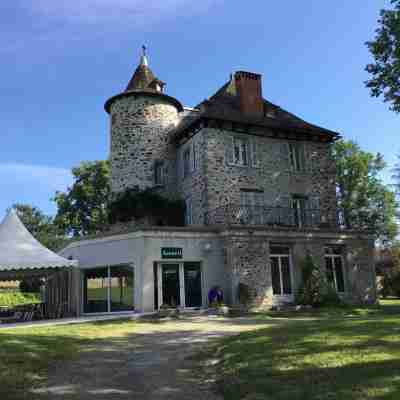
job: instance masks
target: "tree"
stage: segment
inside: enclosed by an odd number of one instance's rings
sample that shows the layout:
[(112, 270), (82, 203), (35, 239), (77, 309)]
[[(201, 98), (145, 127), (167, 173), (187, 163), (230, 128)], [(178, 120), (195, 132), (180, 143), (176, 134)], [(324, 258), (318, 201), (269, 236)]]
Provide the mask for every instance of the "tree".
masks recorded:
[(333, 148), (333, 156), (336, 163), (337, 173), (337, 186), (339, 206), (343, 213), (345, 224), (347, 228), (352, 229), (371, 230), (384, 243), (393, 240), (397, 233), (396, 213), (397, 205), (394, 192), (384, 185), (379, 177), (379, 173), (385, 168), (385, 163), (382, 156), (379, 153), (375, 155), (371, 153), (363, 151), (355, 142), (341, 140), (336, 142)]
[(394, 184), (395, 190), (398, 196), (400, 196), (400, 155), (396, 156), (398, 157), (399, 162), (395, 164), (394, 168), (393, 169), (393, 173), (392, 177), (394, 180)]
[(110, 193), (110, 167), (108, 161), (96, 161), (92, 162), (84, 162), (77, 167), (72, 169), (74, 181), (72, 187), (68, 188), (66, 193), (60, 192), (56, 193), (55, 199), (58, 209), (55, 220), (56, 225), (67, 234), (76, 237), (98, 233), (104, 229), (108, 222), (108, 214), (107, 205)]
[(400, 0), (391, 0), (391, 4), (393, 5), (393, 9), (381, 10), (375, 37), (373, 41), (366, 42), (367, 47), (375, 59), (375, 63), (367, 64), (366, 70), (372, 77), (364, 83), (370, 90), (371, 96), (376, 97), (383, 95), (384, 101), (391, 103), (391, 109), (396, 112), (400, 112)]
[(54, 223), (53, 218), (44, 214), (43, 212), (36, 207), (26, 204), (16, 204), (12, 207), (17, 213), (17, 214), (28, 230), (38, 241), (48, 248), (54, 251), (58, 250), (65, 241), (65, 237)]

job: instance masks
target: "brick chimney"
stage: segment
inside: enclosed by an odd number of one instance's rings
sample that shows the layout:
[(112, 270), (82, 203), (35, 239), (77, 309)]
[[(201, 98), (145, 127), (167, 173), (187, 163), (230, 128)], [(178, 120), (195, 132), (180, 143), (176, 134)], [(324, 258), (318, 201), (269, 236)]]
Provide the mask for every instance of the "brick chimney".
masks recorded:
[(239, 96), (241, 112), (245, 114), (262, 117), (264, 113), (264, 107), (262, 95), (262, 90), (261, 75), (249, 72), (241, 71), (237, 71), (234, 76), (235, 79), (236, 91), (238, 98)]

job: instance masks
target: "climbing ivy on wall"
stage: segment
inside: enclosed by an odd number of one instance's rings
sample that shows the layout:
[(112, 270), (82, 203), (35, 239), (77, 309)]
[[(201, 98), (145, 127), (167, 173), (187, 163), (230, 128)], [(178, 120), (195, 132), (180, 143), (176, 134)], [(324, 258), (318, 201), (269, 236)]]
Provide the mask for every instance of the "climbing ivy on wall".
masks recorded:
[(152, 222), (157, 225), (180, 226), (184, 226), (185, 205), (183, 201), (179, 200), (173, 200), (165, 198), (151, 189), (141, 191), (136, 188), (131, 188), (117, 195), (109, 204), (109, 221), (111, 224), (119, 222), (126, 222), (136, 220), (140, 221), (147, 217), (151, 218)]

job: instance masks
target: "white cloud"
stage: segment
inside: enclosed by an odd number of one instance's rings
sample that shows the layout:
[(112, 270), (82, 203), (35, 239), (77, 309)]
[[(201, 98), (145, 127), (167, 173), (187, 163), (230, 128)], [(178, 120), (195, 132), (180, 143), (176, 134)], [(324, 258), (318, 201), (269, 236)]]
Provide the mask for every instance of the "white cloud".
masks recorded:
[(96, 23), (100, 23), (110, 20), (117, 20), (121, 25), (125, 22), (134, 23), (140, 25), (144, 25), (159, 20), (176, 16), (197, 14), (220, 2), (222, 0), (68, 0), (36, 0), (25, 6), (33, 13), (55, 18), (60, 18), (79, 22)]

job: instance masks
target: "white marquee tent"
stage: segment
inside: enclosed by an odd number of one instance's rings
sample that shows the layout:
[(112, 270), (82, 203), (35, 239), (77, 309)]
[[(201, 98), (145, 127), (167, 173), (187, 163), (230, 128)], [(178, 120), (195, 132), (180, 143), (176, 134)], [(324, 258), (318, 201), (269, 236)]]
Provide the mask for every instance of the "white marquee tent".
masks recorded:
[[(76, 306), (75, 302), (76, 292), (76, 278), (78, 271), (77, 267), (78, 263), (74, 260), (69, 260), (58, 255), (45, 247), (34, 238), (21, 221), (15, 211), (11, 210), (4, 219), (0, 225), (0, 280), (19, 280), (34, 277), (41, 277), (45, 279), (46, 293), (46, 303), (49, 314), (53, 314), (59, 316), (65, 314), (70, 315), (76, 313)], [(64, 311), (58, 311), (61, 307)]]

